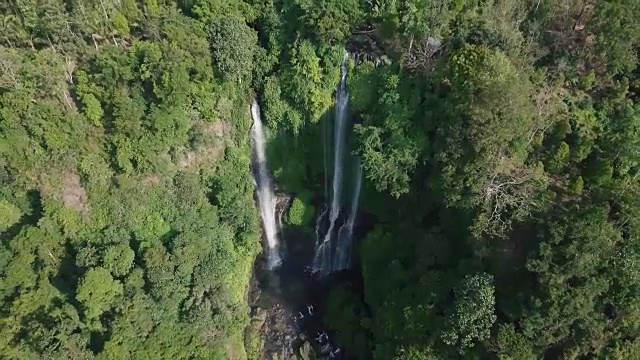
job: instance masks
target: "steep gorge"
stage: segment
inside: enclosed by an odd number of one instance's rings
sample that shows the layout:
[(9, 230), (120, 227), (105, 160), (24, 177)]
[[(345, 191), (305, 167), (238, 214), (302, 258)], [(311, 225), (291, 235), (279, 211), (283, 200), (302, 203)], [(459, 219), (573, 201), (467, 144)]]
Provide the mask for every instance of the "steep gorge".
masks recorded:
[[(266, 268), (262, 268), (258, 261), (256, 271), (256, 286), (260, 287), (259, 295), (253, 297), (254, 315), (264, 318), (262, 337), (265, 342), (264, 357), (275, 355), (286, 358), (310, 345), (316, 350), (318, 356), (323, 356), (333, 359), (349, 359), (348, 350), (338, 345), (333, 338), (332, 331), (325, 326), (323, 308), (329, 292), (316, 291), (318, 287), (326, 289), (342, 282), (343, 275), (331, 275), (348, 269), (353, 262), (353, 249), (354, 227), (357, 220), (359, 199), (361, 192), (363, 173), (359, 160), (353, 156), (349, 144), (351, 124), (348, 108), (349, 96), (347, 88), (348, 65), (349, 57), (346, 53), (340, 68), (341, 77), (335, 92), (335, 116), (323, 119), (322, 128), (333, 128), (333, 136), (324, 137), (323, 154), (333, 154), (333, 161), (325, 169), (322, 178), (332, 177), (331, 188), (325, 187), (322, 209), (316, 215), (315, 240), (309, 237), (310, 233), (283, 230), (281, 236), (277, 234), (277, 222), (274, 216), (275, 212), (291, 210), (284, 208), (276, 209), (273, 192), (274, 186), (269, 179), (267, 159), (260, 156), (264, 153), (265, 143), (261, 126), (259, 107), (254, 100), (251, 110), (254, 123), (252, 131), (254, 150), (254, 175), (256, 179), (257, 201), (264, 227)], [(282, 238), (282, 244), (276, 243), (277, 235)], [(349, 202), (342, 199), (350, 194)], [(345, 172), (354, 174), (345, 178)], [(276, 255), (281, 262), (274, 263)], [(276, 232), (269, 231), (271, 225)], [(273, 252), (281, 246), (281, 251)]]

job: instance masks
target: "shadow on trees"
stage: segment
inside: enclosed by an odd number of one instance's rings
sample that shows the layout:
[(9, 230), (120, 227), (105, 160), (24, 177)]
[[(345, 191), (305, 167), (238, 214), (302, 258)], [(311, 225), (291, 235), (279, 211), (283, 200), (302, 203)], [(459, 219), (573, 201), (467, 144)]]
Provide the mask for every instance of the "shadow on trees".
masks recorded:
[(0, 234), (0, 239), (5, 240), (9, 240), (13, 238), (20, 233), (23, 228), (28, 225), (36, 225), (42, 217), (43, 208), (42, 207), (42, 200), (40, 192), (36, 190), (31, 190), (27, 192), (27, 196), (29, 200), (30, 206), (30, 211), (23, 215), (18, 222), (10, 227), (5, 231)]

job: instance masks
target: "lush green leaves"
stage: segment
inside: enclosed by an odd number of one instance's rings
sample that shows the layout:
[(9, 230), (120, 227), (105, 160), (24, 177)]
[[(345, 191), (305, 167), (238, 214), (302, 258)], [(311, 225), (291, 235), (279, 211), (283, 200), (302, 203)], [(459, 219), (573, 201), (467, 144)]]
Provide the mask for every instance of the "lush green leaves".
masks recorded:
[(246, 25), (241, 18), (225, 16), (217, 19), (213, 21), (210, 27), (210, 35), (213, 61), (216, 68), (222, 75), (225, 79), (235, 81), (249, 80), (253, 67), (255, 54), (257, 43), (257, 37), (255, 31)]
[[(312, 44), (307, 41), (301, 41), (292, 49), (290, 65), (284, 69), (281, 75), (283, 87), (287, 96), (297, 104), (304, 116), (312, 122), (317, 122), (322, 114), (329, 108), (332, 102), (331, 91), (336, 82), (328, 82), (323, 73), (319, 58)], [(295, 132), (297, 127), (292, 127)], [(298, 125), (294, 121), (293, 125)]]
[(348, 37), (353, 29), (362, 21), (364, 14), (362, 7), (363, 3), (357, 0), (322, 0), (318, 1), (306, 0), (296, 0), (295, 2), (301, 9), (303, 14), (302, 19), (310, 29), (309, 33), (320, 41), (334, 44), (344, 42)]
[[(409, 104), (411, 99), (404, 98), (400, 82), (401, 78), (391, 70), (382, 74), (379, 79), (374, 79), (365, 73), (359, 74), (355, 81), (357, 105), (364, 107), (367, 103), (371, 103), (372, 107), (367, 108), (364, 123), (355, 127), (359, 151), (367, 178), (373, 182), (379, 191), (389, 191), (393, 196), (397, 197), (409, 191), (410, 176), (416, 165), (424, 143), (424, 139), (419, 128), (411, 123), (414, 113)], [(371, 81), (377, 81), (379, 86), (376, 94), (372, 85)]]
[(18, 222), (21, 216), (20, 210), (16, 206), (9, 202), (5, 200), (0, 200), (0, 229), (4, 229)]
[(287, 221), (290, 225), (305, 226), (309, 224), (312, 219), (314, 215), (314, 211), (313, 206), (304, 202), (305, 201), (297, 197), (292, 201), (292, 202), (288, 212)]
[(491, 327), (496, 320), (496, 315), (494, 314), (495, 300), (492, 275), (485, 274), (467, 275), (462, 282), (455, 290), (455, 295), (454, 310), (449, 314), (447, 326), (449, 328), (443, 332), (442, 337), (444, 342), (459, 349), (460, 353), (464, 353), (466, 349), (474, 345), (474, 343), (488, 339), (490, 335), (490, 331)]
[(109, 310), (115, 305), (118, 298), (123, 292), (123, 287), (121, 283), (113, 279), (108, 270), (100, 267), (96, 267), (89, 270), (81, 280), (77, 292), (76, 299), (82, 303), (84, 310), (84, 316), (88, 319), (98, 319), (104, 312)]
[(100, 0), (90, 1), (16, 0), (0, 4), (0, 314), (0, 357), (11, 359), (46, 358), (214, 358), (245, 358), (240, 337), (249, 320), (245, 294), (260, 235), (250, 175), (248, 99), (258, 98), (269, 130), (268, 152), (278, 189), (296, 195), (283, 219), (291, 226), (309, 226), (331, 173), (331, 115), (345, 47), (350, 51), (347, 79), (350, 95), (348, 149), (360, 158), (345, 161), (345, 183), (352, 184), (352, 164), (362, 163), (365, 179), (356, 227), (364, 294), (336, 285), (323, 308), (338, 343), (359, 359), (536, 358), (637, 358), (640, 350), (640, 242), (640, 113), (637, 105), (640, 4), (632, 0), (594, 2), (441, 0), (383, 1)]
[[(3, 52), (0, 59), (0, 234), (3, 244), (0, 254), (0, 271), (3, 314), (0, 327), (8, 330), (0, 342), (0, 357), (12, 359), (35, 358), (229, 358), (228, 352), (238, 353), (238, 337), (248, 320), (244, 296), (251, 266), (258, 248), (258, 224), (253, 204), (247, 141), (248, 125), (246, 110), (247, 82), (238, 84), (216, 76), (211, 63), (212, 50), (203, 24), (158, 1), (104, 1), (92, 3), (74, 2), (65, 7), (52, 1), (35, 4), (29, 1), (0, 5), (1, 13), (24, 13), (23, 33), (2, 35)], [(232, 74), (249, 77), (253, 68), (251, 56), (243, 66), (235, 67), (236, 59), (225, 65)], [(239, 36), (256, 47), (256, 34), (242, 20), (230, 26), (242, 25), (246, 31)], [(238, 49), (228, 48), (218, 54), (224, 63)], [(232, 161), (220, 162), (226, 150), (236, 155)], [(192, 134), (200, 134), (200, 141), (192, 143)]]
[(135, 255), (134, 251), (125, 242), (109, 247), (105, 252), (103, 261), (105, 268), (109, 270), (114, 277), (122, 277), (126, 275), (132, 267)]

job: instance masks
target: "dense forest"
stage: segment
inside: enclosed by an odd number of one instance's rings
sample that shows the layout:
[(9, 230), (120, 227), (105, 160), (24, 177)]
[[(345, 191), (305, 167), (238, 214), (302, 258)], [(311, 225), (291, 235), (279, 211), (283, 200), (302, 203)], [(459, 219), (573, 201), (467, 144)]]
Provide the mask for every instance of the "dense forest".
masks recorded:
[(362, 163), (364, 181), (360, 210), (371, 224), (359, 237), (354, 256), (363, 289), (336, 283), (325, 302), (324, 320), (351, 358), (363, 360), (490, 359), (640, 359), (640, 105), (636, 103), (640, 82), (640, 1), (632, 0), (7, 0), (0, 3), (0, 357), (8, 359), (259, 359), (259, 340), (246, 338), (251, 321), (247, 293), (255, 260), (261, 250), (261, 229), (251, 174), (249, 103), (256, 97), (269, 130), (268, 158), (279, 191), (295, 195), (283, 224), (312, 234), (326, 170), (322, 126), (333, 114), (334, 96), (345, 51), (349, 51), (348, 76), (353, 153)]

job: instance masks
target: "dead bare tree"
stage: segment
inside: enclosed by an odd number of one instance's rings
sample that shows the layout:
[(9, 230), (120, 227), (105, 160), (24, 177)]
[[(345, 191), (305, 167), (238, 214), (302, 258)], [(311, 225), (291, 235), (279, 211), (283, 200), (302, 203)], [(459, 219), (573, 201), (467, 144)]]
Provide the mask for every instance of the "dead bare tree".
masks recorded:
[(18, 56), (14, 52), (10, 50), (0, 46), (0, 88), (13, 88), (19, 85), (17, 73), (20, 67), (20, 60)]
[(535, 195), (542, 188), (546, 186), (546, 178), (543, 171), (534, 166), (519, 163), (506, 156), (499, 156), (485, 165), (486, 176), (481, 188), (479, 203), (481, 210), (474, 226), (474, 232), (478, 235), (487, 235), (501, 237), (509, 230), (513, 219), (523, 219), (538, 206)]
[(434, 61), (441, 52), (442, 48), (441, 40), (430, 37), (426, 37), (419, 40), (411, 38), (408, 47), (405, 51), (402, 51), (401, 61), (401, 65), (405, 68), (415, 71), (422, 72), (427, 72), (431, 70)]
[(550, 28), (546, 32), (551, 38), (551, 46), (552, 50), (567, 50), (571, 52), (580, 51), (587, 44), (591, 34), (585, 29), (593, 17), (593, 11), (595, 7), (595, 2), (590, 0), (580, 0), (576, 1), (567, 1), (555, 3), (551, 9), (553, 21)]
[(535, 95), (534, 98), (537, 113), (535, 117), (535, 125), (530, 134), (528, 140), (528, 144), (532, 143), (536, 135), (545, 133), (550, 128), (561, 120), (566, 118), (567, 110), (567, 106), (562, 99), (564, 99), (566, 90), (560, 86), (556, 86), (552, 81), (544, 84)]
[(69, 109), (73, 109), (73, 105), (70, 97), (67, 85), (73, 85), (73, 73), (75, 65), (69, 56), (62, 49), (62, 55), (59, 54), (56, 48), (51, 40), (49, 36), (47, 36), (51, 51), (57, 56), (64, 56), (65, 61), (63, 65), (64, 76), (67, 83), (66, 85), (63, 83), (59, 84), (60, 89), (59, 89), (66, 105)]

